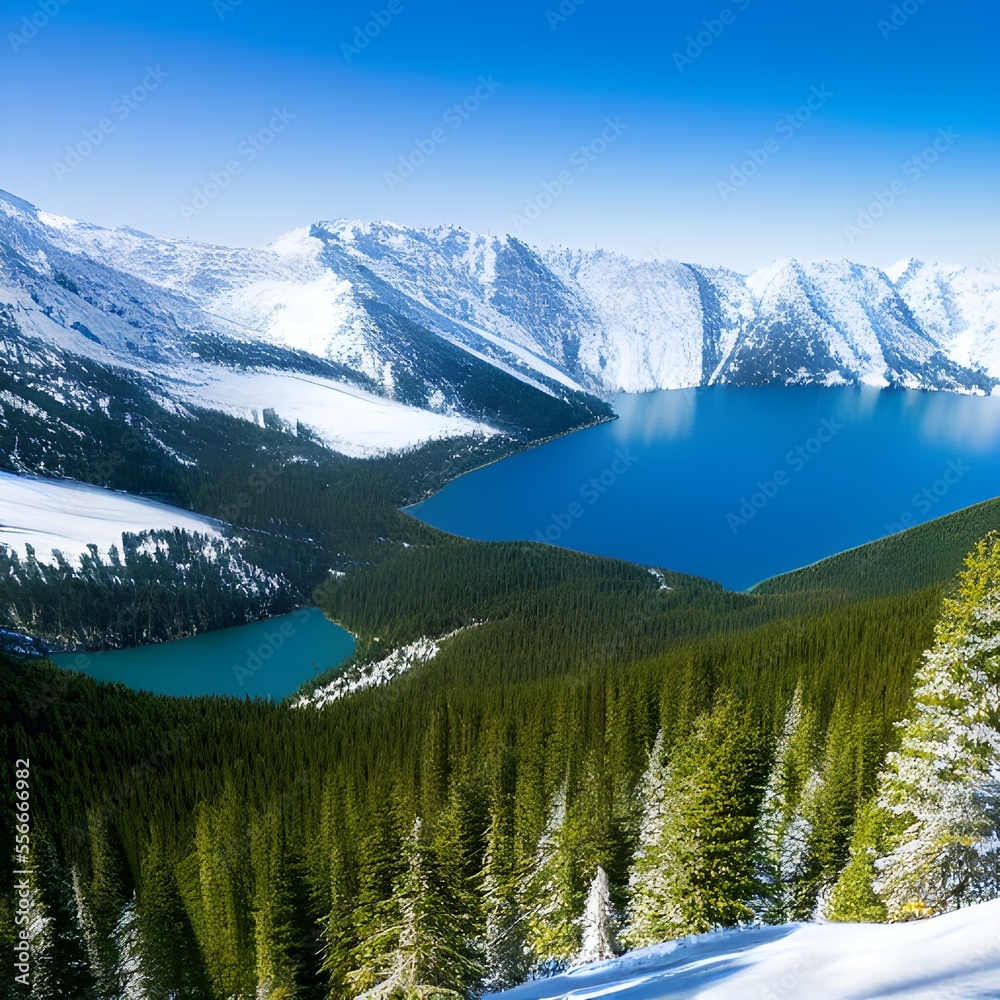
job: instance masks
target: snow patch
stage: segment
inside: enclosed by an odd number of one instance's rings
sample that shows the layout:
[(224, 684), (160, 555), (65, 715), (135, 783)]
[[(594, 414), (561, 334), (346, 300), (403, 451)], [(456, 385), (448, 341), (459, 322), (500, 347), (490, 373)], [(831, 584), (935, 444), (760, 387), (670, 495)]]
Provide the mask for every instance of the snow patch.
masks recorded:
[(23, 559), (27, 554), (26, 545), (33, 545), (39, 562), (54, 565), (53, 549), (60, 551), (69, 562), (77, 561), (91, 543), (102, 553), (106, 553), (113, 544), (121, 553), (123, 546), (122, 533), (139, 533), (150, 530), (178, 528), (190, 532), (222, 538), (221, 523), (168, 505), (67, 480), (46, 480), (0, 472), (0, 544), (6, 544)]
[[(349, 666), (330, 683), (296, 700), (291, 707), (323, 709), (327, 705), (364, 689), (386, 685), (416, 667), (429, 662), (435, 658), (444, 642), (467, 629), (456, 630), (437, 639), (422, 637), (393, 651), (386, 657), (377, 661)], [(470, 627), (482, 624), (477, 622)]]
[(381, 397), (333, 380), (291, 372), (268, 370), (242, 372), (206, 368), (197, 373), (185, 374), (188, 381), (175, 386), (175, 393), (192, 405), (218, 410), (264, 425), (264, 411), (270, 411), (291, 426), (300, 423), (314, 431), (330, 449), (352, 457), (367, 457), (407, 448), (432, 440), (478, 434), (489, 438), (498, 432), (487, 425), (456, 415), (434, 413)]
[(536, 980), (495, 996), (511, 1000), (591, 1000), (616, 994), (621, 1000), (666, 1000), (673, 997), (712, 1000), (779, 996), (784, 1000), (946, 1000), (986, 1000), (1000, 996), (1000, 903), (1000, 899), (928, 920), (892, 925), (828, 924), (793, 925), (717, 932), (666, 943), (596, 964), (582, 966), (550, 979)]

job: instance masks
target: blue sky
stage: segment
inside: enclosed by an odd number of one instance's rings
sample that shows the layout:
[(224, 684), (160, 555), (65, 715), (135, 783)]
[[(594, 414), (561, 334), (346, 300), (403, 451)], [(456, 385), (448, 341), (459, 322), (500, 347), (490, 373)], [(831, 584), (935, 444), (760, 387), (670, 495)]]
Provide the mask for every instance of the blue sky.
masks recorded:
[(57, 214), (215, 242), (259, 245), (308, 222), (345, 216), (423, 226), (450, 223), (481, 231), (513, 232), (532, 245), (603, 246), (643, 257), (665, 257), (751, 269), (778, 257), (844, 257), (884, 265), (909, 256), (977, 264), (1000, 255), (997, 184), (1000, 137), (995, 47), (1000, 11), (992, 0), (844, 0), (823, 4), (768, 0), (696, 0), (675, 4), (577, 0), (342, 0), (335, 4), (265, 0), (7, 0), (0, 43), (0, 186)]

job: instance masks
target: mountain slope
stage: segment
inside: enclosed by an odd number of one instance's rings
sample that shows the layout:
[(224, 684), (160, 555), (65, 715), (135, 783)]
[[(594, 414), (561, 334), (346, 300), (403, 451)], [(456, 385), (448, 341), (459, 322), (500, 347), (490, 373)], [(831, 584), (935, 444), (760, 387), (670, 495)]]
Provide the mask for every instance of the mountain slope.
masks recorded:
[[(260, 423), (269, 409), (284, 424), (309, 426), (329, 447), (350, 455), (406, 448), (430, 439), (502, 433), (526, 441), (609, 417), (609, 408), (562, 381), (531, 371), (513, 354), (489, 360), (427, 330), (383, 296), (364, 294), (321, 262), (323, 240), (295, 233), (266, 250), (233, 250), (177, 241), (163, 241), (129, 229), (107, 230), (48, 215), (9, 195), (0, 197), (0, 305), (9, 353), (42, 375), (76, 357), (131, 374), (151, 397), (184, 406), (204, 406)], [(68, 388), (82, 400), (89, 395), (86, 385)]]
[(957, 266), (925, 263), (910, 259), (891, 270), (898, 275), (895, 281), (897, 290), (925, 331), (939, 343), (957, 363), (968, 366), (982, 366), (993, 378), (1000, 377), (1000, 276), (996, 269), (968, 269)]
[(1000, 919), (1000, 899), (922, 922), (887, 926), (825, 924), (760, 928), (743, 932), (718, 932), (656, 946), (601, 963), (580, 967), (553, 978), (531, 982), (496, 996), (511, 1000), (594, 1000), (611, 995), (622, 1000), (659, 1000), (663, 998), (722, 1000), (738, 997), (780, 997), (784, 1000), (885, 1000), (905, 996), (907, 1000), (996, 999), (1000, 980), (1000, 950), (996, 942), (996, 927)]
[(747, 280), (757, 311), (715, 377), (720, 381), (744, 383), (761, 382), (820, 382), (828, 384), (862, 383), (875, 385), (972, 391), (989, 385), (981, 372), (952, 360), (940, 343), (925, 331), (883, 271), (843, 261), (806, 264), (791, 260), (757, 272)]
[[(443, 436), (500, 431), (530, 440), (610, 415), (592, 396), (709, 384), (869, 382), (876, 385), (989, 392), (1000, 374), (1000, 356), (993, 347), (998, 283), (991, 273), (912, 263), (889, 274), (848, 262), (778, 262), (750, 276), (672, 262), (642, 262), (602, 251), (536, 251), (513, 237), (481, 236), (450, 227), (419, 231), (387, 223), (325, 222), (291, 233), (264, 249), (235, 249), (158, 238), (127, 228), (111, 230), (49, 215), (14, 197), (0, 194), (0, 300), (24, 339), (37, 339), (50, 348), (143, 372), (152, 378), (160, 395), (258, 419), (265, 407), (292, 423), (296, 418), (279, 392), (254, 405), (261, 382), (231, 383), (230, 372), (296, 372), (350, 386), (353, 402), (336, 421), (337, 427), (372, 420), (370, 395), (434, 413), (433, 420), (394, 410), (397, 433), (355, 444), (357, 453)], [(320, 427), (330, 446), (351, 451), (349, 434)]]

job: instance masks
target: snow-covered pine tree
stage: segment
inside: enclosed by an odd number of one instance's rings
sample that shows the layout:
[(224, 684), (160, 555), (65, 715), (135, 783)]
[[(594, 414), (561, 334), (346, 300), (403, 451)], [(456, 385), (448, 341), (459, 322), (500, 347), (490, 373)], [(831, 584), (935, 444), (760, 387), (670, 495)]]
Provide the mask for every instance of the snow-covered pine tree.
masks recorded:
[(520, 906), (520, 876), (518, 870), (513, 832), (499, 810), (494, 810), (487, 834), (487, 847), (482, 882), (482, 896), (485, 913), (485, 963), (487, 971), (486, 988), (491, 991), (501, 991), (521, 984), (530, 973), (531, 963), (525, 936), (526, 932), (525, 915)]
[(369, 967), (348, 977), (352, 982), (376, 981), (360, 995), (375, 1000), (409, 1000), (449, 996), (472, 997), (477, 993), (484, 971), (474, 940), (472, 915), (462, 906), (464, 894), (452, 883), (453, 874), (442, 869), (431, 847), (424, 842), (421, 821), (417, 818), (404, 845), (405, 870), (393, 888), (397, 920), (379, 930), (365, 946)]
[(641, 937), (633, 920), (630, 944), (648, 943), (750, 921), (755, 917), (751, 904), (761, 893), (757, 872), (759, 849), (756, 826), (766, 774), (766, 748), (748, 711), (723, 696), (710, 713), (699, 717), (689, 738), (674, 752), (665, 788), (666, 807), (660, 840), (646, 855), (642, 863), (648, 874), (642, 884)]
[(573, 861), (563, 844), (567, 813), (567, 789), (563, 785), (554, 796), (546, 826), (539, 840), (534, 861), (522, 882), (520, 904), (524, 914), (526, 943), (533, 960), (533, 973), (539, 975), (565, 968), (578, 951), (580, 946), (578, 912), (574, 912), (572, 896), (573, 882)]
[(764, 796), (758, 823), (762, 860), (760, 876), (764, 891), (755, 908), (760, 919), (767, 923), (778, 924), (808, 916), (797, 905), (797, 889), (807, 873), (811, 824), (806, 815), (819, 777), (813, 765), (811, 739), (811, 718), (803, 707), (801, 686), (799, 686), (787, 711)]
[(664, 932), (661, 916), (667, 889), (664, 878), (663, 861), (660, 847), (666, 814), (666, 789), (669, 778), (669, 768), (664, 759), (664, 736), (662, 728), (658, 733), (649, 754), (648, 766), (639, 783), (636, 794), (639, 817), (637, 847), (629, 880), (629, 899), (625, 940), (630, 947), (639, 948), (664, 940)]
[(945, 600), (933, 647), (918, 672), (910, 717), (902, 726), (901, 748), (887, 757), (864, 839), (859, 836), (830, 910), (843, 919), (854, 919), (850, 903), (867, 899), (858, 877), (867, 867), (872, 877), (871, 887), (893, 921), (927, 916), (1000, 896), (1000, 535), (994, 533), (982, 541), (968, 558), (954, 597)]
[(574, 964), (583, 964), (602, 961), (612, 958), (617, 953), (616, 918), (608, 876), (603, 867), (598, 866), (588, 894), (582, 919), (582, 946)]
[(85, 881), (75, 869), (73, 874), (81, 925), (86, 935), (91, 964), (97, 983), (97, 996), (114, 1000), (134, 994), (138, 988), (139, 973), (138, 932), (134, 892), (123, 850), (113, 831), (99, 811), (91, 811), (88, 816), (88, 830), (90, 850), (90, 876)]
[(90, 968), (84, 934), (79, 922), (78, 903), (71, 874), (58, 856), (52, 841), (44, 833), (36, 833), (33, 853), (34, 869), (30, 879), (34, 912), (32, 941), (31, 998), (41, 1000), (57, 997), (89, 997), (95, 995), (95, 981)]

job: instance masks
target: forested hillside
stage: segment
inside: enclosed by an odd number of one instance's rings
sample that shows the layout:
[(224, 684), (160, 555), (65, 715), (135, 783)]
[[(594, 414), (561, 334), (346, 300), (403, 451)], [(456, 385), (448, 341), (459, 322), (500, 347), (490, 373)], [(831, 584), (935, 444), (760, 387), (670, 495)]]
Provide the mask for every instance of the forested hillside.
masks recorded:
[[(879, 850), (904, 857), (908, 802), (897, 777), (911, 738), (895, 724), (921, 725), (911, 698), (916, 670), (923, 690), (933, 683), (921, 653), (965, 629), (969, 642), (990, 640), (995, 626), (975, 611), (999, 589), (997, 543), (981, 548), (934, 634), (943, 596), (961, 561), (947, 519), (936, 534), (906, 535), (923, 548), (939, 537), (943, 555), (911, 573), (910, 588), (882, 586), (907, 546), (871, 548), (866, 579), (850, 587), (820, 568), (806, 591), (792, 578), (750, 595), (729, 594), (714, 584), (531, 544), (462, 542), (423, 528), (411, 547), (376, 543), (364, 565), (322, 587), (316, 599), (359, 637), (358, 660), (373, 660), (414, 639), (447, 635), (435, 656), (394, 679), (314, 708), (226, 700), (157, 698), (15, 659), (3, 660), (2, 697), (8, 756), (32, 761), (36, 874), (32, 899), (40, 996), (121, 996), (141, 983), (147, 997), (316, 997), (474, 995), (622, 948), (719, 926), (827, 915), (892, 916), (899, 892), (871, 874)], [(973, 890), (934, 894), (912, 879), (902, 883), (922, 913), (971, 899)], [(972, 752), (965, 774), (982, 777), (997, 761), (986, 744)], [(989, 658), (978, 669), (980, 704), (996, 689)], [(10, 944), (14, 899), (4, 885), (3, 937)], [(950, 829), (934, 830), (923, 841), (954, 843)], [(973, 719), (979, 734), (997, 721), (987, 713)], [(981, 834), (989, 825), (978, 812), (969, 821)]]
[[(413, 450), (381, 457), (351, 458), (328, 450), (304, 427), (288, 427), (266, 412), (261, 426), (220, 413), (163, 407), (151, 399), (125, 375), (79, 361), (65, 363), (62, 376), (70, 382), (86, 383), (106, 405), (82, 407), (63, 397), (46, 378), (37, 384), (25, 371), (0, 390), (0, 468), (20, 474), (69, 479), (164, 501), (220, 520), (232, 536), (237, 565), (202, 564), (192, 578), (212, 581), (198, 603), (174, 592), (198, 546), (188, 537), (154, 560), (118, 553), (131, 566), (122, 574), (106, 552), (83, 554), (91, 569), (51, 562), (50, 553), (37, 553), (42, 567), (17, 565), (0, 545), (0, 610), (8, 627), (24, 626), (56, 649), (74, 645), (97, 649), (162, 640), (267, 616), (307, 602), (313, 588), (334, 568), (343, 570), (381, 546), (426, 539), (429, 529), (397, 511), (472, 467), (526, 445), (530, 439), (472, 437), (433, 442)], [(70, 562), (80, 553), (67, 552), (63, 554)], [(269, 584), (248, 587), (255, 578)]]

